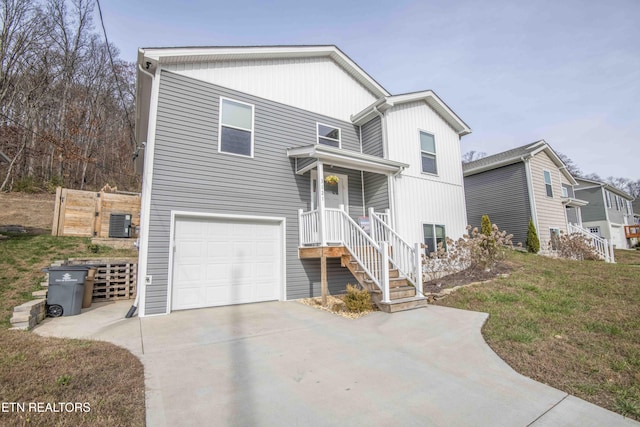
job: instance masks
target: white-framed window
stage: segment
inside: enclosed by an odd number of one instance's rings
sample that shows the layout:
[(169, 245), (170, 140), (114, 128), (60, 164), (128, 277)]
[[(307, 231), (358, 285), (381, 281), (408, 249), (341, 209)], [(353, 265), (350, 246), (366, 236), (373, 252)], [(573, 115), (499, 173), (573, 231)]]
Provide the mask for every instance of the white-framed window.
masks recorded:
[(334, 147), (341, 148), (341, 129), (336, 127), (331, 126), (320, 123), (317, 123), (317, 143)]
[(616, 209), (617, 211), (621, 211), (623, 207), (623, 202), (621, 197), (616, 195), (615, 197), (616, 201)]
[(600, 227), (596, 226), (597, 227), (590, 227), (588, 228), (589, 232), (598, 236), (600, 236)]
[(562, 197), (566, 198), (570, 197), (569, 196), (568, 188), (563, 185), (562, 188)]
[(632, 206), (632, 202), (628, 200), (626, 200), (627, 209), (627, 213), (628, 215), (632, 215), (633, 211)]
[(249, 157), (253, 157), (254, 139), (254, 106), (243, 102), (221, 97), (220, 102), (219, 134), (218, 149), (219, 152), (244, 156)]
[(544, 180), (546, 191), (546, 195), (549, 197), (553, 197), (553, 195), (552, 180), (550, 171), (544, 170), (543, 172), (544, 176)]
[(435, 141), (435, 137), (433, 134), (423, 131), (419, 131), (420, 146), (421, 154), (421, 169), (423, 173), (437, 174), (436, 147)]
[(425, 251), (427, 255), (431, 254), (433, 252), (437, 252), (438, 246), (440, 243), (446, 251), (446, 238), (445, 227), (444, 225), (430, 224), (423, 224), (424, 244), (425, 242), (426, 247)]
[(609, 191), (605, 190), (605, 194), (606, 204), (607, 208), (612, 208), (611, 194)]

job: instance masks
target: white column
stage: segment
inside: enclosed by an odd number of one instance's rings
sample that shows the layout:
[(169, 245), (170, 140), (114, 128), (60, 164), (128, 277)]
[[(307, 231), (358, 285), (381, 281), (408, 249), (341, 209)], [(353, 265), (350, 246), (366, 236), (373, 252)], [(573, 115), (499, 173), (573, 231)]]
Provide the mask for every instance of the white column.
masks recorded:
[(324, 185), (324, 176), (323, 165), (322, 161), (318, 160), (317, 165), (317, 180), (316, 189), (318, 212), (318, 225), (320, 241), (321, 246), (326, 246), (325, 225), (325, 208)]

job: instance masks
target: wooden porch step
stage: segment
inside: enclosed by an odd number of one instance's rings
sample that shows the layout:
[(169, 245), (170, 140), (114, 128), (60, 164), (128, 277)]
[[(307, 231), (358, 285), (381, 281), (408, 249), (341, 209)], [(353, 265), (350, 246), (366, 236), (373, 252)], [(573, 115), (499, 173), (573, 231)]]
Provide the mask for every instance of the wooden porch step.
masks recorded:
[[(404, 277), (396, 277), (394, 278), (390, 278), (389, 281), (389, 288), (391, 289), (409, 286), (409, 284), (406, 278)], [(374, 283), (373, 282), (373, 281), (365, 277), (364, 282)]]
[(428, 300), (424, 297), (414, 297), (410, 298), (406, 298), (395, 300), (393, 300), (389, 303), (375, 301), (380, 310), (388, 313), (392, 313), (414, 309), (425, 307), (428, 305)]
[(412, 286), (401, 286), (403, 287), (390, 288), (390, 294), (389, 298), (393, 301), (401, 299), (410, 298), (415, 296), (416, 294), (415, 288)]

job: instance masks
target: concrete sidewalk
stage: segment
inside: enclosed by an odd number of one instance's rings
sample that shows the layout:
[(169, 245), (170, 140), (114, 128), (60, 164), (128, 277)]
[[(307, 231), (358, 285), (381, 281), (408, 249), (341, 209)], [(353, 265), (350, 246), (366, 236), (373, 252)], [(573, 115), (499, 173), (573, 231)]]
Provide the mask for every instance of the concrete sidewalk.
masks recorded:
[(378, 312), (357, 320), (349, 320), (294, 302), (275, 302), (175, 312), (167, 316), (124, 319), (131, 302), (96, 304), (78, 316), (49, 319), (34, 330), (40, 335), (100, 339), (123, 346), (139, 356), (145, 367), (148, 426), (205, 425), (271, 426), (295, 425), (308, 426), (362, 425), (373, 426), (636, 426), (640, 424), (560, 391), (517, 374), (488, 347), (479, 332), (488, 314), (434, 306), (390, 315)]

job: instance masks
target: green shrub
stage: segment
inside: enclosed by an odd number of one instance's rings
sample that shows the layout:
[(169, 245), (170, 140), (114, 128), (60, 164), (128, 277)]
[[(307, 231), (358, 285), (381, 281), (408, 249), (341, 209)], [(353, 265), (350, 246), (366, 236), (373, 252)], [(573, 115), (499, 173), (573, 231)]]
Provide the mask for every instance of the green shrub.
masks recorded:
[(16, 192), (33, 193), (40, 193), (42, 190), (39, 185), (33, 177), (29, 176), (20, 179), (15, 182), (12, 187), (12, 191)]
[(348, 283), (346, 290), (347, 292), (344, 298), (344, 303), (347, 311), (351, 312), (360, 313), (366, 311), (371, 310), (372, 304), (371, 300), (371, 296), (368, 291), (359, 288)]
[(536, 229), (531, 218), (530, 219), (527, 234), (526, 244), (526, 248), (528, 252), (533, 253), (538, 253), (540, 249), (540, 243), (539, 239), (537, 235)]
[(492, 225), (490, 219), (488, 215), (483, 215), (481, 221), (481, 233), (485, 235), (486, 236), (490, 236), (492, 232)]

